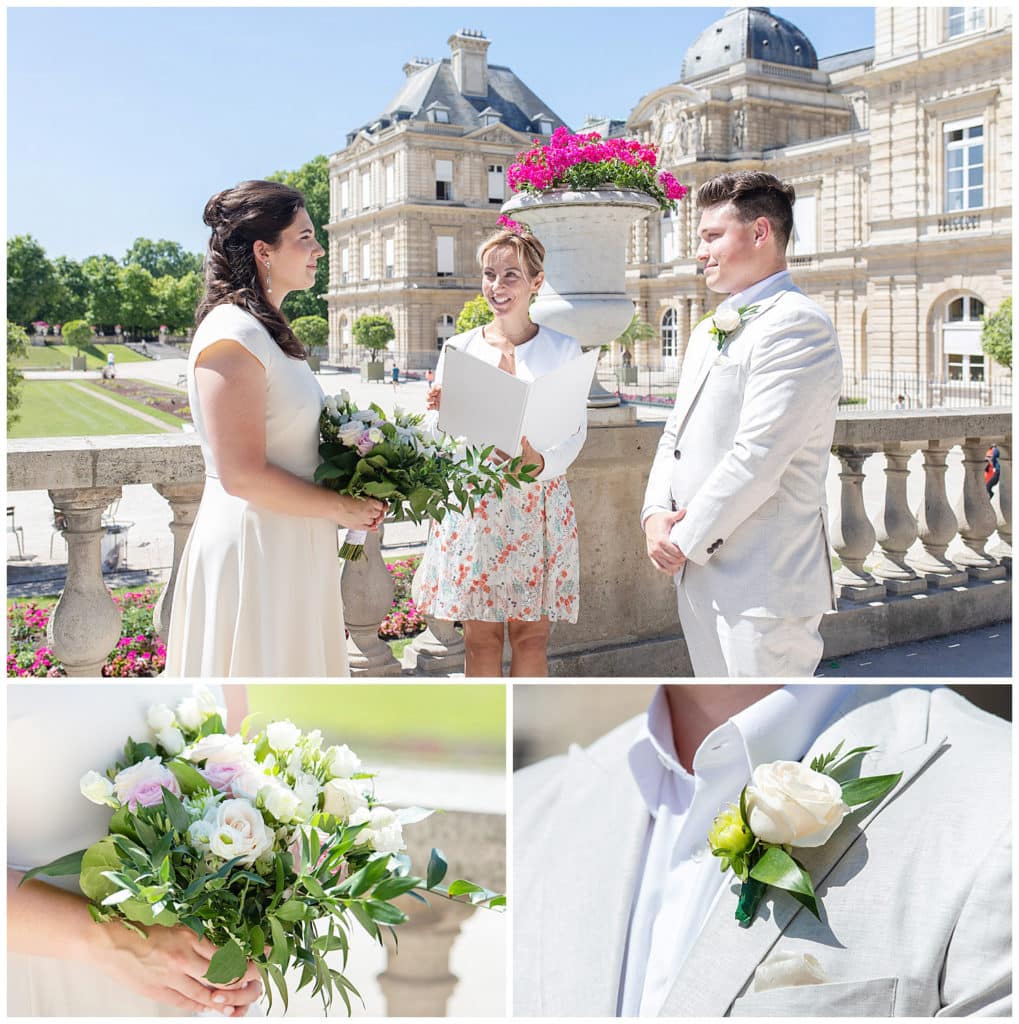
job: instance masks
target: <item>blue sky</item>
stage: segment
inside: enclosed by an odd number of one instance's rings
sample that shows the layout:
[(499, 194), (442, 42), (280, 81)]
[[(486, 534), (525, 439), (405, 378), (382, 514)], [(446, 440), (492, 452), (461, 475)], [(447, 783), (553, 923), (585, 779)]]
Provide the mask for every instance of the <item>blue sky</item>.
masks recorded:
[[(578, 128), (587, 113), (625, 118), (641, 96), (679, 78), (684, 52), (700, 32), (724, 13), (724, 7), (470, 7), (44, 8), (7, 9), (8, 81), (7, 232), (36, 236), (50, 255), (77, 258), (104, 251), (120, 259), (136, 237), (169, 238), (201, 252), (207, 236), (200, 214), (208, 195), (241, 180), (297, 167), (315, 155), (342, 149), (346, 133), (379, 113), (402, 84), (402, 64), (411, 56), (448, 57), (447, 37), (462, 27), (481, 29), (491, 41), (489, 62), (509, 66), (570, 125)], [(807, 33), (821, 57), (873, 44), (874, 18), (872, 7), (772, 7)]]

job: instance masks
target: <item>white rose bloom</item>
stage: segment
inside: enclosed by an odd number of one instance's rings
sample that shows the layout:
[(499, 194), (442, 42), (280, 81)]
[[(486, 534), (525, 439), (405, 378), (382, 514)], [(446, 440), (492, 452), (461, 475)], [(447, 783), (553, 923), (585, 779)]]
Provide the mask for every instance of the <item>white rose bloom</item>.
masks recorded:
[(405, 848), (402, 835), (402, 827), (395, 813), (390, 809), (379, 805), (370, 809), (362, 808), (351, 816), (349, 824), (354, 825), (366, 822), (367, 826), (358, 834), (356, 845), (362, 845), (367, 842), (378, 853), (395, 853)]
[(271, 784), (271, 780), (257, 765), (253, 766), (237, 775), (231, 780), (230, 789), (234, 797), (248, 800), (253, 803), (256, 801), (261, 790)]
[(336, 398), (331, 395), (326, 397), (324, 404), (324, 409), (331, 418), (337, 414), (338, 408), (338, 404)]
[(323, 790), (324, 796), (323, 812), (342, 819), (349, 818), (356, 813), (367, 808), (367, 802), (358, 783), (352, 780), (335, 778), (327, 782)]
[(208, 764), (245, 760), (254, 763), (254, 745), (245, 743), (239, 735), (221, 734), (211, 734), (199, 739), (190, 749), (187, 754), (188, 759), (195, 763), (204, 760)]
[(304, 745), (307, 750), (314, 752), (321, 750), (323, 742), (323, 737), (320, 729), (314, 729), (307, 733), (304, 738)]
[(360, 770), (361, 764), (359, 757), (345, 744), (338, 746), (330, 746), (325, 753), (325, 767), (327, 772), (331, 777), (348, 778)]
[(259, 794), (266, 811), (282, 823), (291, 823), (299, 818), (301, 801), (295, 792), (279, 783), (265, 787)]
[(210, 809), (209, 820), (212, 826), (210, 848), (213, 853), (225, 860), (241, 857), (243, 865), (250, 866), (260, 856), (272, 848), (273, 834), (266, 826), (260, 812), (245, 800), (233, 799), (225, 801), (216, 808)]
[(186, 728), (193, 730), (200, 728), (204, 718), (202, 710), (196, 697), (186, 697), (178, 703), (176, 711), (177, 720)]
[(359, 421), (353, 421), (340, 429), (338, 436), (342, 444), (349, 446), (354, 446), (360, 437), (363, 431), (363, 424)]
[(381, 430), (374, 427), (370, 429), (368, 434), (369, 440), (376, 444), (380, 443), (384, 440), (385, 436)]
[(303, 751), (299, 748), (295, 747), (291, 753), (286, 766), (286, 771), (293, 780), (303, 772)]
[(185, 746), (185, 739), (181, 731), (175, 727), (167, 727), (156, 732), (156, 741), (165, 751), (171, 755), (175, 756), (183, 750)]
[(810, 848), (823, 845), (840, 825), (849, 808), (842, 800), (840, 783), (830, 777), (797, 762), (779, 761), (759, 766), (754, 770), (751, 783), (746, 790), (746, 802), (749, 827), (756, 837), (768, 843)]
[(117, 806), (113, 799), (114, 789), (113, 783), (106, 777), (94, 771), (88, 771), (80, 778), (80, 789), (82, 794), (93, 803), (102, 805)]
[(175, 720), (173, 712), (167, 705), (161, 703), (151, 706), (147, 715), (147, 723), (152, 732), (156, 733), (174, 726)]
[(270, 748), (277, 752), (287, 752), (294, 748), (301, 735), (300, 729), (288, 720), (284, 720), (271, 723), (266, 728), (266, 737)]
[(731, 332), (740, 326), (741, 320), (740, 314), (735, 308), (727, 307), (718, 310), (713, 316), (713, 322), (718, 329), (725, 332)]
[(300, 803), (300, 815), (303, 820), (307, 820), (317, 809), (318, 798), (321, 788), (318, 779), (311, 773), (301, 772), (295, 779), (293, 789)]

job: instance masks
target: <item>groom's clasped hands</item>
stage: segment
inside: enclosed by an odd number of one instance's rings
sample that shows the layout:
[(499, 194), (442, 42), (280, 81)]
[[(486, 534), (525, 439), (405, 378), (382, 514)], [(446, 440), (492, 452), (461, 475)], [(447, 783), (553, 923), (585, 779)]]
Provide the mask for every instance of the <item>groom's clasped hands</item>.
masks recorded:
[(645, 524), (645, 531), (647, 554), (656, 569), (664, 573), (674, 574), (680, 570), (687, 560), (681, 549), (669, 539), (673, 525), (685, 518), (686, 508), (675, 511), (656, 513), (648, 517)]

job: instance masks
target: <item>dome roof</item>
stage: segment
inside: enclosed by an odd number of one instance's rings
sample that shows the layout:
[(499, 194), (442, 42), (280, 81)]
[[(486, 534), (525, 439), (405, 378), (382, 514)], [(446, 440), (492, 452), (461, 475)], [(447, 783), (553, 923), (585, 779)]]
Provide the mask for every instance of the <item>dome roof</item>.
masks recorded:
[(707, 28), (686, 51), (680, 79), (684, 81), (712, 72), (718, 71), (748, 58), (815, 70), (818, 66), (816, 53), (813, 46), (801, 30), (788, 21), (772, 13), (765, 7), (732, 8), (720, 19)]

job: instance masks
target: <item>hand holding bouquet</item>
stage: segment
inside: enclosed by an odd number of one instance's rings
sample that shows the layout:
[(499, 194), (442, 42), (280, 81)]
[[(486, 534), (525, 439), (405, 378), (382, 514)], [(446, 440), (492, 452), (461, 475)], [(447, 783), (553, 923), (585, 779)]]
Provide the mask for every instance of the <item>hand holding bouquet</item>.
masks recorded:
[(92, 846), (25, 874), (77, 875), (95, 921), (117, 920), (133, 930), (182, 924), (218, 948), (204, 977), (214, 985), (227, 985), (244, 976), (250, 962), (257, 968), (271, 1002), (270, 980), (287, 1006), (286, 971), (292, 966), (301, 971), (299, 989), (311, 983), (327, 1011), (337, 991), (350, 1014), (350, 993), (360, 998), (349, 978), (326, 962), (326, 953), (339, 949), (346, 968), (350, 927), (355, 922), (381, 943), (381, 928), (399, 925), (407, 916), (391, 901), (415, 889), (494, 908), (505, 906), (505, 897), (462, 879), (442, 887), (447, 864), (441, 852), (433, 849), (424, 879), (411, 874), (401, 830), (433, 813), (417, 808), (393, 811), (375, 800), (371, 774), (361, 770), (360, 759), (345, 745), (324, 746), (320, 731), (303, 732), (289, 721), (272, 722), (261, 732), (249, 733), (250, 715), (237, 735), (225, 733), (222, 709), (207, 694), (183, 701), (175, 710), (159, 704), (149, 710), (150, 737), (141, 743), (128, 738), (122, 760), (103, 774), (90, 770), (80, 781), (83, 796), (114, 809), (107, 836)]
[[(441, 521), (447, 510), (470, 514), (481, 499), (491, 492), (502, 498), (504, 484), (519, 488), (522, 483), (532, 483), (537, 466), (523, 464), (522, 455), (497, 468), (489, 462), (493, 447), (477, 448), (459, 445), (446, 434), (438, 442), (419, 426), (425, 417), (397, 409), (391, 421), (376, 404), (360, 411), (346, 390), (327, 398), (320, 419), (321, 442), (319, 451), (323, 461), (315, 472), (314, 481), (342, 494), (358, 498), (370, 497), (389, 501), (391, 517), (421, 523), (425, 517)], [(366, 534), (349, 530), (339, 557), (354, 561), (361, 556)]]

